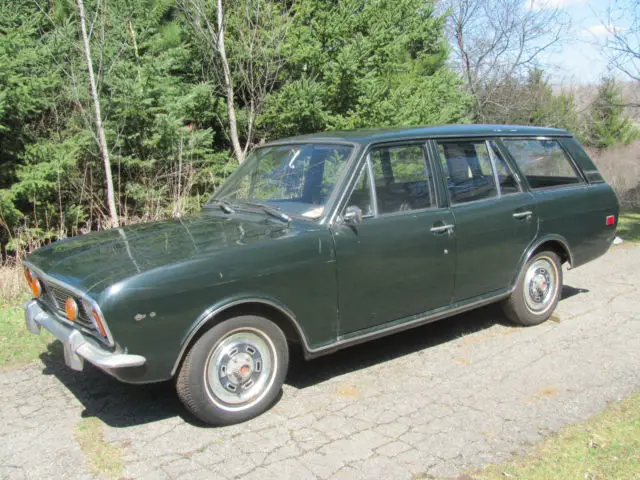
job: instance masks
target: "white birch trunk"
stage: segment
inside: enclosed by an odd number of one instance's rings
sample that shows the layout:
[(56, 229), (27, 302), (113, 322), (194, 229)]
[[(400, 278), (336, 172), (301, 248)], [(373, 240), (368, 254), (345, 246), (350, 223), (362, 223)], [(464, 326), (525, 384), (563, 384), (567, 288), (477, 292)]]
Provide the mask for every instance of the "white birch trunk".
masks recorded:
[(244, 152), (240, 144), (238, 135), (237, 122), (235, 110), (235, 100), (233, 84), (230, 72), (229, 64), (227, 59), (224, 41), (224, 29), (222, 0), (217, 0), (217, 21), (218, 37), (217, 48), (221, 61), (223, 69), (224, 87), (227, 101), (227, 105), (230, 129), (230, 136), (234, 152), (239, 163), (244, 162)]
[(118, 227), (119, 223), (118, 214), (116, 208), (110, 159), (106, 139), (104, 128), (102, 121), (100, 103), (96, 85), (89, 42), (86, 27), (85, 13), (83, 0), (76, 0), (80, 18), (81, 29), (84, 48), (89, 76), (91, 94), (94, 108), (96, 128), (99, 142), (99, 147), (104, 164), (106, 184), (107, 201), (111, 223), (111, 227)]

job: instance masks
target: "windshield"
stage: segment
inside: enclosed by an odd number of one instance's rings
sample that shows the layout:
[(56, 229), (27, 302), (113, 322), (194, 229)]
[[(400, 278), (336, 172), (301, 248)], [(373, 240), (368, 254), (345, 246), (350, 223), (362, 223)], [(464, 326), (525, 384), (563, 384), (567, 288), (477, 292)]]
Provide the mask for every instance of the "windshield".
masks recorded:
[(343, 145), (309, 143), (271, 146), (258, 149), (249, 155), (245, 161), (224, 183), (208, 203), (224, 201), (230, 204), (258, 203), (272, 207), (286, 213), (316, 220), (325, 214), (325, 206), (332, 193), (354, 147)]

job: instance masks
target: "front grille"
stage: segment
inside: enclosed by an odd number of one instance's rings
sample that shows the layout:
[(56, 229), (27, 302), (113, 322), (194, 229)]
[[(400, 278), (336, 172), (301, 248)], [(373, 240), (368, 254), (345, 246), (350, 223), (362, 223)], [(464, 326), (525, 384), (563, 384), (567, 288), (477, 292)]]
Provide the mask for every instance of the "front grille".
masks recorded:
[(44, 285), (44, 295), (48, 300), (49, 304), (58, 311), (63, 318), (66, 318), (65, 309), (65, 303), (68, 297), (72, 297), (76, 301), (78, 308), (78, 316), (74, 323), (88, 330), (92, 333), (97, 333), (90, 316), (90, 312), (86, 311), (84, 304), (81, 299), (65, 289), (53, 284), (46, 282)]

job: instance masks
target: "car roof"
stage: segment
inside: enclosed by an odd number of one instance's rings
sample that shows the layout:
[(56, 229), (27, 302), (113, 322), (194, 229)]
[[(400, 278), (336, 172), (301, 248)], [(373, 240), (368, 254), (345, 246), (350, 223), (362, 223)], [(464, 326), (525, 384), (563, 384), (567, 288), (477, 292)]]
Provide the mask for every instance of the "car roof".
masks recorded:
[(309, 142), (322, 143), (341, 142), (367, 144), (373, 142), (401, 140), (415, 138), (463, 137), (508, 136), (573, 136), (568, 131), (561, 129), (531, 126), (478, 124), (462, 124), (460, 125), (449, 125), (368, 129), (362, 129), (321, 132), (279, 139), (268, 143), (264, 146), (291, 143)]

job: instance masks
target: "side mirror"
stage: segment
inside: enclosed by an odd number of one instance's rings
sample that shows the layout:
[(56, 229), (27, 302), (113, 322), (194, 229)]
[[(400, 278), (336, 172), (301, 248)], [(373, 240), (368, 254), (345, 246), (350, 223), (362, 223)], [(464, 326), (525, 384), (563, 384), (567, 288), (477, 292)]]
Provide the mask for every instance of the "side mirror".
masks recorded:
[(363, 216), (362, 211), (359, 207), (355, 206), (348, 206), (345, 211), (343, 216), (343, 220), (345, 224), (352, 225), (360, 225), (363, 221)]

